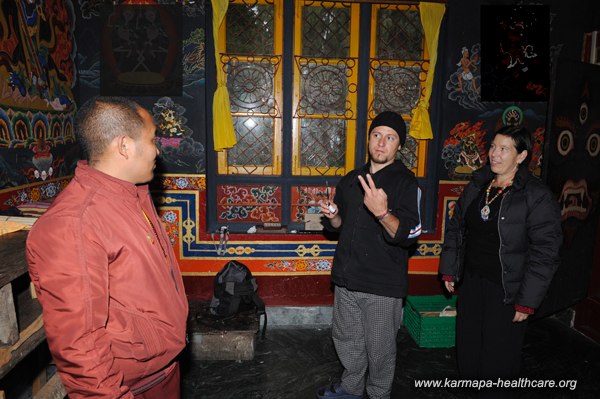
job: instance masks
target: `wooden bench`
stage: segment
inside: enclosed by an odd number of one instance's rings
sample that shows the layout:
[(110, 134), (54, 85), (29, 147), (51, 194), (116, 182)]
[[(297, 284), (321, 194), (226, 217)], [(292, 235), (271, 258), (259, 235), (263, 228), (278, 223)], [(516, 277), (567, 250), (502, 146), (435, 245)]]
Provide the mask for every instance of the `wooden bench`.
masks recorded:
[[(32, 294), (25, 255), (25, 243), (28, 231), (18, 231), (0, 236), (0, 381), (4, 378), (15, 366), (42, 343), (45, 339), (40, 303)], [(63, 398), (66, 394), (57, 374), (46, 382), (44, 377), (36, 376), (33, 384), (40, 387), (33, 390), (34, 399)], [(0, 398), (4, 396), (4, 392), (0, 391)], [(40, 384), (40, 379), (45, 385)]]

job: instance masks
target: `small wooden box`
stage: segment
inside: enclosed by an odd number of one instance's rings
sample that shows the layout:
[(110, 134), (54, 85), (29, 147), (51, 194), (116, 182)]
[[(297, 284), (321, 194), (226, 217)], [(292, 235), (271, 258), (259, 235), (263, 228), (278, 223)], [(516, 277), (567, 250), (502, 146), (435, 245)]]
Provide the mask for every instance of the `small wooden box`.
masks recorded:
[(255, 343), (259, 329), (259, 316), (252, 310), (241, 312), (227, 319), (217, 319), (209, 312), (209, 303), (192, 301), (190, 307), (188, 326), (188, 331), (190, 338), (190, 351), (194, 359), (203, 360), (252, 360), (254, 357)]

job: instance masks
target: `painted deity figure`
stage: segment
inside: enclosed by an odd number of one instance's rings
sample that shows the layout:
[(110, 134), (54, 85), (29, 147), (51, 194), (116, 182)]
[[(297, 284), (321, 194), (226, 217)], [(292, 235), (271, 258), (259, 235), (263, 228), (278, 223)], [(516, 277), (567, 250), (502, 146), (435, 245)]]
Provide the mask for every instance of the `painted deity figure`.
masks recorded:
[(469, 50), (465, 47), (463, 47), (461, 53), (462, 51), (462, 57), (457, 64), (461, 69), (461, 72), (458, 76), (458, 91), (461, 92), (463, 91), (463, 81), (470, 85), (473, 91), (479, 96), (479, 89), (476, 84), (473, 74), (473, 72), (477, 70), (477, 66), (473, 64), (475, 63), (475, 55), (472, 59), (469, 54)]

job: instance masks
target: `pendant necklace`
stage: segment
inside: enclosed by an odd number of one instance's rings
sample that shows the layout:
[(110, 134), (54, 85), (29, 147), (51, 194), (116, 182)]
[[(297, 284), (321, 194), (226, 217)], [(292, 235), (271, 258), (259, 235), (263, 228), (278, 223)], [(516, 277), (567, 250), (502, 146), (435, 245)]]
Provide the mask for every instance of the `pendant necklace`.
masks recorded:
[(489, 199), (489, 195), (493, 184), (495, 180), (492, 180), (486, 190), (485, 201), (485, 205), (481, 209), (480, 213), (482, 221), (487, 221), (491, 212), (489, 205), (497, 198), (505, 192), (505, 190), (512, 184), (512, 180), (506, 187), (499, 187), (498, 191), (490, 201)]

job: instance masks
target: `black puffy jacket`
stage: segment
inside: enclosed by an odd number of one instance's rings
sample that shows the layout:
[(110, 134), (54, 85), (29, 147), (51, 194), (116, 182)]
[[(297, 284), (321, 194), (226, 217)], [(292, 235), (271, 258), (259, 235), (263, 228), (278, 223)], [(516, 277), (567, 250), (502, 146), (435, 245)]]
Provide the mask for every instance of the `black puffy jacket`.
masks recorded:
[[(498, 230), (500, 237), (499, 257), (502, 268), (502, 283), (505, 293), (504, 304), (516, 304), (534, 309), (538, 308), (544, 297), (556, 270), (560, 263), (559, 249), (562, 242), (562, 233), (558, 203), (553, 194), (539, 179), (529, 173), (526, 167), (521, 166), (515, 176), (512, 189), (505, 194), (501, 202), (498, 217)], [(465, 221), (465, 213), (472, 201), (477, 198), (479, 192), (487, 187), (494, 176), (488, 165), (473, 173), (473, 179), (465, 188), (455, 206), (452, 217), (446, 227), (443, 250), (441, 254), (439, 272), (443, 275), (453, 276), (455, 281), (459, 281), (463, 273), (466, 230)]]

